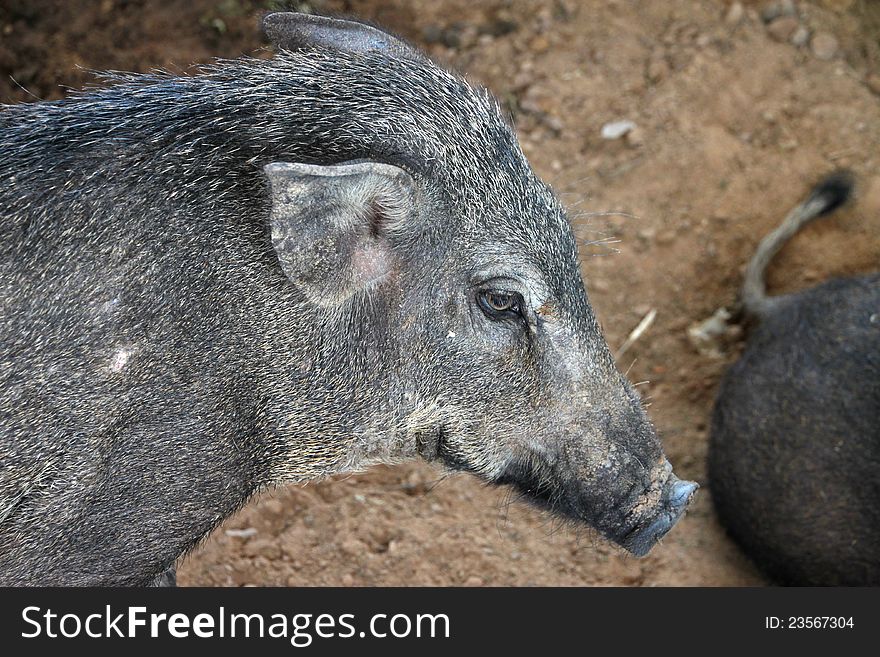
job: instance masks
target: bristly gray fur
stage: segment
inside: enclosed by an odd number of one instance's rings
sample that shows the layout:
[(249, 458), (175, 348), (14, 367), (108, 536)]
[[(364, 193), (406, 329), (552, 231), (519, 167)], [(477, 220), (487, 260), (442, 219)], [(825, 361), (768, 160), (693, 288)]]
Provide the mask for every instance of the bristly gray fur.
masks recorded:
[[(498, 193), (513, 203), (510, 182), (534, 179), (516, 140), (490, 94), (427, 62), (391, 59), (379, 53), (354, 54), (324, 50), (281, 51), (273, 60), (244, 59), (218, 62), (187, 78), (164, 74), (107, 73), (104, 79), (113, 86), (73, 94), (70, 98), (54, 102), (6, 106), (0, 117), (0, 171), (52, 177), (56, 185), (70, 185), (70, 173), (81, 186), (111, 168), (114, 176), (173, 176), (182, 182), (169, 194), (209, 196), (218, 204), (235, 197), (238, 185), (250, 182), (258, 165), (270, 159), (320, 163), (366, 158), (400, 164), (418, 174), (435, 176), (479, 202)], [(530, 209), (529, 199), (523, 199), (509, 219), (518, 220), (515, 211)], [(18, 194), (28, 181), (17, 179)]]
[[(91, 89), (56, 102), (4, 107), (0, 119), (0, 584), (148, 584), (262, 487), (300, 481), (418, 455), (497, 481), (513, 483), (556, 512), (590, 523), (611, 538), (643, 554), (683, 511), (684, 502), (668, 498), (674, 479), (637, 397), (616, 369), (583, 289), (572, 230), (559, 203), (531, 169), (490, 94), (423, 60), (398, 59), (379, 53), (307, 48), (265, 60), (221, 61), (192, 76), (109, 74), (107, 88)], [(416, 190), (407, 217), (392, 231), (343, 235), (356, 247), (363, 240), (380, 241), (389, 266), (382, 285), (322, 308), (285, 276), (270, 235), (268, 220), (322, 219), (284, 200), (275, 211), (263, 169), (272, 162), (339, 166), (360, 159), (405, 169)], [(524, 297), (520, 320), (491, 321), (475, 303), (475, 294), (500, 277)], [(319, 191), (327, 208), (346, 196), (327, 184)], [(382, 210), (368, 204), (333, 210), (362, 216)], [(322, 232), (315, 253), (341, 254)], [(293, 250), (295, 239), (277, 242)]]

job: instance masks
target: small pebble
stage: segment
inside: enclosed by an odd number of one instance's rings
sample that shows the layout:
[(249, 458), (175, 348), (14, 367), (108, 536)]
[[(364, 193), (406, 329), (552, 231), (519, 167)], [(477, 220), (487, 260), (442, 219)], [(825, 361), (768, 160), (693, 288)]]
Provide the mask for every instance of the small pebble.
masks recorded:
[(243, 549), (244, 554), (251, 557), (263, 556), (271, 560), (276, 560), (281, 558), (282, 552), (279, 546), (272, 540), (264, 538), (250, 541), (246, 543)]
[(800, 26), (799, 20), (793, 16), (782, 16), (769, 23), (768, 28), (768, 32), (772, 38), (780, 42), (787, 42), (792, 38)]
[(555, 134), (558, 135), (562, 133), (564, 129), (564, 124), (560, 118), (551, 114), (546, 114), (542, 119), (542, 123)]
[(277, 499), (265, 499), (261, 502), (260, 507), (261, 511), (276, 516), (283, 514), (285, 510), (283, 503)]
[(761, 12), (761, 18), (765, 23), (769, 23), (781, 17), (793, 16), (797, 16), (797, 10), (793, 0), (775, 0), (765, 4)]
[(797, 47), (803, 47), (808, 43), (810, 36), (810, 32), (808, 28), (803, 25), (800, 25), (792, 36), (790, 42)]
[(815, 57), (821, 60), (828, 61), (834, 58), (837, 54), (839, 45), (837, 40), (832, 34), (825, 32), (818, 32), (813, 37), (810, 44), (813, 53)]
[(625, 136), (628, 133), (636, 128), (636, 124), (628, 120), (621, 120), (604, 124), (601, 130), (601, 137), (607, 140), (615, 140)]
[(742, 21), (745, 13), (742, 3), (737, 1), (731, 4), (725, 16), (725, 22), (731, 26), (736, 26)]
[(531, 40), (529, 45), (531, 52), (537, 54), (541, 54), (545, 52), (550, 48), (550, 44), (547, 38), (542, 35), (540, 35)]
[(366, 553), (367, 549), (363, 542), (355, 538), (350, 538), (341, 542), (339, 548), (342, 553), (349, 557), (357, 557)]

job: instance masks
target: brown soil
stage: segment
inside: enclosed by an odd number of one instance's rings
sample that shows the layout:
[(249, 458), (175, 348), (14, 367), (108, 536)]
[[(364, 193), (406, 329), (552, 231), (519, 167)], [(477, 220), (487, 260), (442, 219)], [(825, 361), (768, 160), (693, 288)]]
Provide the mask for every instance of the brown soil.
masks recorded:
[[(584, 244), (584, 275), (610, 344), (616, 348), (650, 310), (657, 310), (656, 321), (619, 362), (640, 388), (678, 474), (704, 483), (691, 512), (648, 557), (637, 561), (592, 535), (563, 526), (467, 476), (448, 476), (424, 464), (414, 463), (262, 495), (225, 524), (181, 564), (179, 580), (182, 585), (756, 585), (764, 582), (723, 533), (712, 512), (706, 475), (707, 422), (719, 377), (738, 352), (736, 341), (727, 341), (716, 355), (698, 352), (687, 339), (687, 328), (734, 301), (743, 266), (758, 241), (822, 173), (845, 165), (859, 174), (860, 196), (851, 208), (806, 230), (775, 262), (769, 279), (772, 289), (785, 292), (826, 278), (877, 269), (880, 252), (880, 55), (880, 9), (870, 0), (819, 0), (797, 3), (803, 27), (835, 36), (840, 48), (829, 61), (816, 56), (812, 42), (798, 46), (780, 38), (784, 26), (767, 27), (759, 16), (766, 2), (747, 2), (741, 19), (721, 0), (581, 0), (415, 0), (316, 1), (279, 3), (229, 0), (58, 2), (0, 1), (0, 102), (55, 98), (93, 79), (84, 69), (148, 70), (255, 52), (261, 45), (255, 18), (268, 6), (282, 4), (348, 13), (381, 23), (427, 48), (434, 57), (493, 89), (514, 115), (525, 150), (538, 172), (563, 194)], [(639, 127), (625, 139), (608, 141), (599, 136), (603, 124), (629, 119)], [(605, 238), (620, 240), (612, 246), (588, 243)]]

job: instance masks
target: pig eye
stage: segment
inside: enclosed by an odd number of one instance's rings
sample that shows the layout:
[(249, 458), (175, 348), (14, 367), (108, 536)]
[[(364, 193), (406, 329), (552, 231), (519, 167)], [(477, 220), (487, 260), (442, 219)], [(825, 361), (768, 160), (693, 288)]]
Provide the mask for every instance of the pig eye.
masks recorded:
[(491, 319), (500, 319), (514, 315), (521, 315), (522, 303), (522, 297), (516, 293), (490, 289), (480, 291), (477, 296), (478, 302), (484, 313)]

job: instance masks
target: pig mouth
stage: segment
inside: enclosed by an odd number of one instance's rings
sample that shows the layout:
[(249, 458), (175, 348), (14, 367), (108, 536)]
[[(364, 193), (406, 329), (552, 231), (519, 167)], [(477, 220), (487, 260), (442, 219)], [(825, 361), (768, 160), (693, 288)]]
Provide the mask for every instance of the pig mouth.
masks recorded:
[[(494, 484), (511, 486), (522, 494), (525, 500), (558, 516), (591, 526), (609, 539), (637, 557), (645, 556), (662, 537), (672, 529), (685, 512), (699, 486), (694, 482), (684, 481), (670, 473), (662, 488), (659, 500), (651, 509), (640, 513), (598, 510), (586, 498), (581, 486), (576, 483), (564, 485), (555, 478), (539, 476), (530, 468), (520, 463), (515, 463), (508, 466), (502, 474), (494, 480)], [(634, 523), (631, 516), (637, 516)]]

